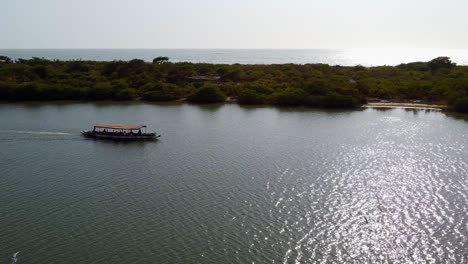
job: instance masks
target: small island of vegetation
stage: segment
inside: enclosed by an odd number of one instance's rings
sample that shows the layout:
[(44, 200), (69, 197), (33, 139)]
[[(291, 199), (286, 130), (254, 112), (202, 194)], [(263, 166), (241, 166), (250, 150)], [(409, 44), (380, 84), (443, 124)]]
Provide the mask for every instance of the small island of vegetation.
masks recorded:
[(127, 61), (113, 61), (109, 62), (76, 60), (72, 61), (48, 60), (43, 58), (21, 59), (14, 60), (5, 56), (0, 56), (0, 101), (56, 100), (131, 100), (164, 101), (186, 100), (195, 103), (211, 103), (233, 101), (243, 104), (268, 104), (290, 106), (305, 106), (325, 108), (354, 108), (366, 103), (369, 99), (405, 102), (412, 101), (434, 104), (448, 105), (451, 110), (468, 113), (468, 66), (457, 66), (447, 57), (436, 58), (428, 62), (417, 62), (392, 66), (365, 67), (360, 65), (352, 67), (334, 66), (323, 64), (235, 65), (195, 63), (171, 63), (167, 57), (157, 57), (151, 63), (138, 59)]

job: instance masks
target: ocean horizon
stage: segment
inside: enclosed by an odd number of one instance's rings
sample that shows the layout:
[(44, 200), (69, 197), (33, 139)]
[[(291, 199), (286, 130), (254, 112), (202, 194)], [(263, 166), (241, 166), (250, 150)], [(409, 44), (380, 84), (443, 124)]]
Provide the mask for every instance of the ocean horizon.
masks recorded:
[(141, 59), (147, 61), (152, 61), (154, 57), (163, 56), (169, 57), (171, 62), (209, 63), (214, 64), (285, 64), (289, 63), (298, 64), (307, 64), (322, 63), (331, 65), (352, 66), (361, 65), (366, 66), (397, 65), (403, 63), (422, 61), (427, 61), (440, 56), (446, 56), (459, 65), (468, 65), (468, 49), (385, 49), (378, 49), (0, 49), (0, 55), (8, 56), (13, 59), (38, 57), (53, 60), (79, 60), (102, 61)]

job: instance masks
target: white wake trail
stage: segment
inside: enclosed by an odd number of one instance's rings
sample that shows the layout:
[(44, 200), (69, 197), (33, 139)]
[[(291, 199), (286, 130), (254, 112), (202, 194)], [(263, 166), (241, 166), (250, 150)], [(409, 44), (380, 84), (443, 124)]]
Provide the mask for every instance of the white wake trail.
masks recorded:
[(13, 130), (0, 130), (0, 132), (7, 133), (12, 133), (25, 134), (42, 135), (72, 135), (69, 133), (62, 132), (46, 131), (31, 131)]

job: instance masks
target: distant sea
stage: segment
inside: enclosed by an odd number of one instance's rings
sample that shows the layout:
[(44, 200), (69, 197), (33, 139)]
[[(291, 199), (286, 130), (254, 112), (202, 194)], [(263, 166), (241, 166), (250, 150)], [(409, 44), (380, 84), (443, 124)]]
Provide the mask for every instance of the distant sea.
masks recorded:
[(389, 65), (419, 61), (428, 61), (439, 56), (447, 56), (460, 65), (468, 65), (468, 49), (356, 49), (340, 50), (318, 49), (295, 50), (277, 49), (0, 49), (0, 55), (5, 55), (15, 59), (20, 58), (28, 59), (34, 57), (41, 57), (54, 60), (84, 60), (103, 61), (141, 59), (149, 61), (158, 56), (167, 56), (173, 62), (211, 63), (220, 64), (276, 64), (293, 63), (297, 64), (318, 63), (347, 66), (361, 65), (366, 66)]

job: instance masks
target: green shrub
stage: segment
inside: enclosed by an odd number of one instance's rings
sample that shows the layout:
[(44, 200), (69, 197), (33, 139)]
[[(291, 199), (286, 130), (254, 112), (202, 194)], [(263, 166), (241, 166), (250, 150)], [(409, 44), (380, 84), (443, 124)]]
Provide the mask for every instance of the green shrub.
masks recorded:
[(352, 97), (347, 95), (331, 94), (323, 97), (323, 102), (321, 102), (321, 106), (327, 108), (350, 108), (357, 107), (359, 104), (358, 100)]
[(275, 92), (269, 96), (269, 100), (272, 104), (288, 106), (295, 106), (304, 105), (307, 94), (304, 90), (296, 88), (289, 88)]
[(266, 100), (265, 96), (256, 92), (252, 90), (245, 89), (241, 91), (240, 92), (238, 98), (238, 103), (241, 104), (263, 104), (267, 101)]
[(151, 101), (171, 101), (179, 99), (179, 98), (176, 94), (172, 93), (169, 93), (161, 91), (151, 91), (143, 94), (142, 97), (144, 100)]
[(222, 93), (218, 87), (214, 85), (205, 85), (196, 92), (189, 96), (187, 99), (189, 102), (200, 103), (214, 103), (223, 102), (226, 100), (226, 96)]
[(126, 88), (124, 89), (118, 90), (115, 95), (115, 99), (120, 100), (129, 100), (135, 98), (137, 95), (137, 93), (135, 89), (130, 88)]
[(468, 113), (468, 97), (462, 97), (464, 98), (457, 99), (453, 105), (453, 109), (458, 112), (467, 113)]
[(164, 83), (158, 82), (156, 83), (151, 83), (146, 85), (142, 87), (143, 92), (142, 97), (144, 100), (153, 101), (171, 101), (176, 100), (181, 98), (184, 92), (177, 85), (169, 83)]

